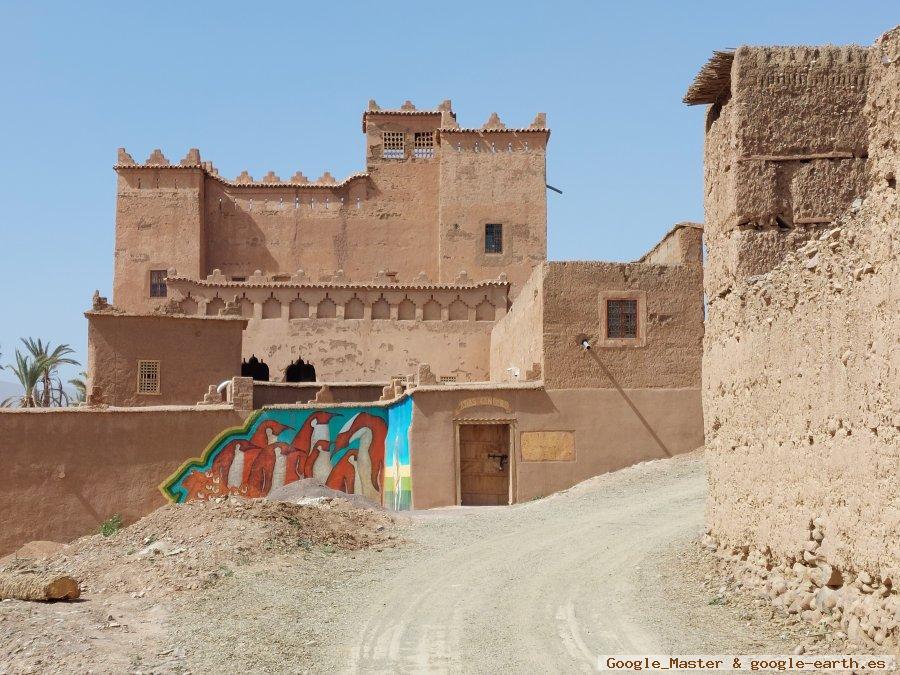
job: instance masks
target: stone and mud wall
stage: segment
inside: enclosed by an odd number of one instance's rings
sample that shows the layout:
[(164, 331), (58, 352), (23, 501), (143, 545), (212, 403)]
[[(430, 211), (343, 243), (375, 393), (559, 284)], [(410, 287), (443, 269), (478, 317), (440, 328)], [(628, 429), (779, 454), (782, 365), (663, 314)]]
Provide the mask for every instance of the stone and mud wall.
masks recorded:
[[(786, 122), (782, 132), (774, 122), (755, 132), (765, 139), (786, 135), (785, 147), (798, 135), (810, 139), (802, 151), (826, 151), (838, 139), (840, 148), (857, 152), (869, 147), (866, 170), (853, 168), (858, 160), (843, 159), (848, 166), (831, 192), (846, 192), (843, 200), (811, 199), (810, 204), (823, 204), (822, 216), (833, 219), (800, 246), (787, 234), (779, 259), (763, 274), (748, 274), (758, 266), (748, 243), (736, 247), (725, 233), (709, 238), (709, 304), (704, 351), (703, 392), (710, 488), (707, 544), (744, 565), (754, 583), (784, 609), (847, 632), (853, 640), (893, 649), (900, 644), (900, 367), (900, 213), (896, 183), (900, 157), (900, 29), (894, 29), (867, 51), (865, 64), (859, 50), (804, 50), (842, 57), (833, 72), (844, 89), (847, 68), (866, 76), (869, 86), (846, 100), (854, 104), (826, 124), (800, 98), (792, 104), (809, 123)], [(870, 186), (864, 199), (855, 198), (841, 215), (838, 208), (864, 185)], [(707, 180), (722, 181), (722, 166), (708, 162)], [(715, 221), (720, 206), (706, 203)], [(751, 130), (736, 135), (739, 143)]]
[(705, 145), (705, 231), (709, 262), (705, 280), (708, 296), (725, 292), (734, 280), (768, 271), (786, 253), (811, 238), (866, 192), (868, 185), (868, 137), (862, 111), (866, 98), (869, 64), (865, 47), (740, 47), (730, 58), (714, 58), (706, 69), (719, 70), (718, 81), (725, 85), (690, 102), (708, 102)]

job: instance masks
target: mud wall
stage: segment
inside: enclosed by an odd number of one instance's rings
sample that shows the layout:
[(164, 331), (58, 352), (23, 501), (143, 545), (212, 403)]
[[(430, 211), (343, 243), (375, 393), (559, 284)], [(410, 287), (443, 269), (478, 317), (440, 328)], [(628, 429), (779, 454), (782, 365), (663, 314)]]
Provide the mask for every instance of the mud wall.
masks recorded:
[(280, 374), (289, 363), (299, 357), (314, 365), (318, 381), (370, 381), (414, 373), (419, 363), (429, 363), (437, 377), (454, 377), (461, 381), (478, 381), (487, 379), (489, 370), (490, 334), (492, 323), (463, 320), (457, 321), (387, 321), (328, 319), (285, 320), (251, 320), (244, 337), (244, 355), (254, 354), (266, 360), (273, 376)]
[[(113, 303), (129, 311), (145, 311), (165, 302), (148, 296), (150, 271), (175, 269), (185, 278), (200, 279), (217, 269), (230, 278), (246, 278), (258, 271), (267, 276), (289, 276), (302, 269), (315, 280), (326, 280), (340, 271), (348, 279), (369, 281), (381, 270), (409, 282), (422, 273), (434, 281), (452, 281), (464, 269), (475, 279), (494, 278), (502, 271), (509, 273), (516, 293), (536, 263), (546, 258), (545, 152), (549, 132), (541, 119), (537, 129), (459, 129), (448, 100), (438, 110), (382, 110), (370, 106), (363, 119), (366, 152), (365, 171), (338, 181), (327, 172), (313, 181), (299, 172), (288, 178), (269, 173), (255, 178), (246, 172), (227, 180), (193, 148), (176, 164), (156, 150), (141, 164), (122, 149), (117, 164), (116, 259)], [(502, 253), (485, 254), (484, 224), (501, 223), (505, 233)], [(398, 155), (384, 157), (384, 133), (399, 134), (404, 144)], [(416, 141), (427, 134), (433, 145), (417, 149)], [(441, 140), (444, 130), (453, 142)]]
[(96, 531), (99, 524), (114, 514), (120, 514), (128, 524), (166, 502), (157, 487), (193, 448), (202, 448), (222, 429), (240, 424), (243, 417), (228, 406), (116, 409), (82, 408), (0, 411), (0, 457), (5, 468), (0, 491), (0, 511), (3, 515), (0, 530), (0, 555), (8, 553), (29, 540), (67, 541)]
[[(308, 383), (260, 382), (256, 380), (253, 384), (253, 402), (255, 408), (261, 408), (272, 405), (280, 405), (312, 402), (322, 386), (322, 382)], [(328, 384), (331, 395), (336, 403), (355, 403), (374, 402), (380, 400), (384, 387), (388, 385), (388, 381), (377, 383), (332, 382)]]
[[(439, 264), (441, 281), (452, 281), (462, 269), (475, 279), (496, 278), (502, 271), (507, 274), (512, 284), (511, 297), (515, 298), (535, 266), (546, 259), (547, 226), (546, 187), (546, 148), (550, 133), (536, 130), (497, 130), (486, 133), (480, 130), (446, 130), (441, 133), (439, 216)], [(502, 226), (502, 251), (488, 254), (485, 247), (485, 227), (488, 223)]]
[[(774, 564), (838, 572), (838, 577), (816, 583), (853, 583), (864, 594), (900, 583), (900, 369), (900, 226), (896, 178), (900, 166), (897, 130), (900, 124), (900, 38), (896, 29), (873, 47), (868, 55), (869, 90), (857, 93), (855, 101), (867, 100), (865, 111), (848, 115), (838, 137), (851, 149), (870, 147), (870, 192), (820, 234), (790, 253), (768, 273), (749, 278), (733, 277), (729, 293), (710, 296), (704, 352), (703, 394), (710, 481), (708, 520), (712, 534), (727, 546), (760, 550)], [(811, 140), (807, 150), (824, 150), (835, 133), (812, 115), (807, 126), (787, 125), (784, 133), (802, 133)], [(881, 611), (881, 594), (874, 598), (863, 633), (884, 640), (892, 621)], [(740, 264), (741, 254), (719, 239), (710, 241), (710, 259), (731, 256)], [(768, 127), (776, 135), (777, 124)]]
[(299, 358), (314, 365), (318, 381), (377, 381), (414, 372), (418, 364), (425, 361), (439, 377), (454, 377), (461, 381), (484, 380), (488, 376), (490, 331), (494, 322), (505, 314), (509, 287), (507, 280), (473, 283), (462, 277), (459, 284), (394, 284), (386, 282), (367, 284), (266, 283), (252, 278), (248, 283), (234, 284), (212, 278), (204, 283), (176, 278), (170, 285), (174, 296), (181, 297), (181, 308), (190, 316), (214, 315), (227, 301), (235, 300), (249, 322), (244, 335), (243, 356), (255, 355), (268, 363), (272, 379), (280, 378), (288, 364)]
[(546, 262), (536, 267), (507, 314), (495, 324), (491, 332), (490, 343), (490, 380), (498, 382), (509, 381), (524, 381), (531, 378), (538, 379), (542, 376), (543, 360), (543, 282), (546, 269)]
[[(704, 444), (699, 389), (646, 389), (642, 390), (578, 389), (547, 391), (540, 386), (526, 384), (475, 386), (470, 388), (420, 387), (412, 395), (414, 408), (411, 432), (412, 470), (415, 481), (414, 508), (427, 508), (457, 504), (458, 457), (457, 429), (460, 424), (489, 422), (510, 425), (512, 501), (519, 502), (550, 494), (593, 476), (644, 461), (666, 457), (696, 449)], [(573, 453), (537, 457), (523, 453), (522, 435), (536, 432), (559, 432), (571, 440)]]
[[(88, 367), (90, 391), (95, 395), (102, 391), (103, 403), (116, 406), (192, 405), (202, 400), (209, 387), (240, 375), (242, 332), (247, 323), (239, 318), (174, 317), (165, 315), (125, 315), (112, 312), (88, 312)], [(138, 393), (138, 364), (139, 360), (157, 361), (159, 365), (159, 393)]]
[(865, 47), (742, 47), (735, 51), (728, 90), (707, 112), (705, 154), (706, 235), (709, 254), (706, 282), (708, 296), (724, 293), (734, 279), (766, 272), (781, 260), (784, 254), (821, 231), (866, 191), (868, 184), (868, 137), (862, 111), (866, 96), (869, 68)]
[[(543, 379), (547, 389), (594, 388), (699, 388), (703, 325), (702, 284), (703, 271), (700, 265), (655, 265), (643, 263), (567, 262), (549, 262), (546, 266), (543, 282)], [(638, 340), (608, 340), (606, 326), (606, 300), (629, 297), (638, 301)], [(592, 359), (585, 359), (581, 341), (584, 337), (590, 341)]]

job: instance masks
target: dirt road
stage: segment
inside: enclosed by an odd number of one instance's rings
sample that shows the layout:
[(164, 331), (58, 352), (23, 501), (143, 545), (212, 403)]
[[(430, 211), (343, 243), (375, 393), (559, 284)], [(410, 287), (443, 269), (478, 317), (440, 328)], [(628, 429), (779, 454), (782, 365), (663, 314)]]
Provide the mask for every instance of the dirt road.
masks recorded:
[(589, 672), (595, 668), (598, 654), (667, 652), (665, 636), (658, 635), (646, 621), (648, 610), (634, 581), (634, 571), (676, 539), (688, 538), (700, 531), (706, 483), (698, 462), (691, 461), (620, 473), (613, 478), (599, 479), (562, 495), (512, 508), (454, 514), (423, 514), (424, 535), (436, 545), (436, 550), (412, 562), (384, 594), (386, 606), (364, 624), (349, 664), (352, 671), (414, 671), (423, 669), (552, 672), (556, 670)]
[(186, 621), (176, 621), (173, 636), (189, 656), (188, 663), (197, 673), (222, 663), (253, 672), (312, 671), (369, 673), (474, 672), (591, 672), (600, 654), (736, 653), (783, 653), (794, 646), (790, 639), (742, 622), (736, 613), (711, 602), (713, 596), (678, 558), (701, 531), (706, 484), (702, 458), (694, 456), (645, 464), (591, 480), (563, 494), (508, 508), (456, 508), (416, 514), (404, 535), (411, 541), (399, 549), (358, 553), (349, 564), (337, 564), (314, 591), (290, 580), (298, 571), (289, 569), (253, 579), (253, 587), (237, 579), (221, 587)]
[[(0, 673), (36, 672), (251, 673), (313, 672), (370, 673), (499, 673), (590, 672), (605, 654), (788, 654), (796, 645), (821, 639), (776, 617), (766, 602), (731, 591), (736, 583), (691, 542), (701, 533), (706, 486), (702, 457), (698, 454), (644, 464), (590, 480), (566, 492), (512, 507), (454, 508), (417, 513), (384, 531), (373, 547), (346, 551), (322, 544), (266, 550), (242, 563), (250, 531), (243, 525), (224, 538), (213, 533), (184, 540), (181, 566), (170, 580), (194, 580), (193, 555), (211, 539), (223, 555), (234, 548), (215, 581), (196, 590), (171, 593), (89, 593), (75, 605), (0, 602)], [(144, 533), (142, 529), (110, 542), (120, 549)], [(160, 566), (180, 558), (163, 556)], [(393, 547), (394, 534), (406, 541)]]

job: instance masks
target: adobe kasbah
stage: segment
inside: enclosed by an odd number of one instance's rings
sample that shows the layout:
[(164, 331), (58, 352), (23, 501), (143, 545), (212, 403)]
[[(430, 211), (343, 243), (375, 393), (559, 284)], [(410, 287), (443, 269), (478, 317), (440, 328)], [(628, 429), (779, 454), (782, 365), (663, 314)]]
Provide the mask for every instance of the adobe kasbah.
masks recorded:
[[(96, 294), (88, 318), (89, 414), (60, 417), (58, 433), (74, 443), (66, 480), (91, 482), (93, 494), (107, 494), (105, 509), (134, 520), (162, 503), (237, 494), (256, 498), (304, 476), (398, 509), (519, 503), (550, 494), (594, 475), (694, 449), (704, 442), (699, 383), (703, 320), (701, 225), (677, 223), (655, 248), (635, 263), (548, 262), (546, 155), (551, 134), (543, 112), (527, 128), (507, 128), (496, 113), (480, 127), (460, 126), (449, 100), (427, 110), (408, 102), (393, 110), (370, 101), (360, 120), (367, 144), (364, 170), (338, 181), (327, 173), (319, 178), (240, 175), (227, 180), (194, 148), (175, 163), (157, 149), (141, 164), (124, 149), (118, 150), (115, 263), (112, 302)], [(72, 494), (54, 490), (45, 496), (47, 508), (65, 508), (72, 517), (40, 534), (25, 520), (2, 534), (6, 548), (40, 536), (53, 539), (81, 534), (96, 524)], [(126, 418), (129, 431), (122, 443), (136, 454), (101, 486), (90, 456), (75, 447), (100, 447)]]
[[(349, 646), (324, 668), (362, 672), (468, 672), (471, 664), (490, 663), (486, 672), (559, 672), (611, 667), (601, 654), (829, 654), (896, 655), (900, 638), (900, 228), (900, 27), (867, 46), (742, 47), (713, 53), (687, 89), (684, 104), (704, 107), (704, 223), (665, 223), (663, 239), (635, 262), (547, 260), (547, 154), (553, 147), (545, 113), (523, 128), (508, 128), (495, 112), (482, 125), (464, 126), (448, 99), (433, 107), (367, 105), (360, 118), (366, 153), (359, 172), (345, 177), (224, 176), (196, 149), (152, 153), (142, 162), (120, 147), (116, 161), (115, 262), (111, 297), (96, 292), (88, 312), (87, 402), (80, 407), (1, 410), (3, 464), (15, 474), (0, 493), (0, 553), (28, 559), (32, 541), (66, 542), (111, 524), (112, 532), (75, 541), (38, 569), (102, 597), (112, 589), (144, 599), (146, 573), (158, 590), (205, 592), (221, 582), (228, 605), (211, 594), (195, 614), (225, 617), (240, 597), (309, 626), (304, 655), (321, 660), (333, 629)], [(214, 635), (172, 618), (170, 659), (185, 644), (195, 644), (197, 672), (216, 669), (216, 649), (238, 664), (257, 644)], [(19, 568), (0, 573), (0, 591), (11, 597), (74, 597), (25, 580)], [(294, 583), (296, 568), (280, 577), (274, 561), (301, 561), (311, 580)], [(315, 619), (290, 613), (299, 605), (316, 608)]]

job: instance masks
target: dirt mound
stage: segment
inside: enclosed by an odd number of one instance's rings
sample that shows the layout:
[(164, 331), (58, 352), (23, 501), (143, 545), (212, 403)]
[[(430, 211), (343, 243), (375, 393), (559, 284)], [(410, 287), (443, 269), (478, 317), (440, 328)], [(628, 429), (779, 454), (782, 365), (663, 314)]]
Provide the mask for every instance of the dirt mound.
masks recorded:
[(308, 504), (323, 499), (334, 499), (345, 500), (357, 508), (364, 509), (384, 511), (382, 506), (361, 495), (344, 493), (327, 487), (312, 478), (303, 478), (289, 483), (272, 491), (265, 499), (270, 501), (287, 502), (298, 504)]
[(356, 508), (344, 499), (320, 498), (313, 503), (297, 504), (231, 497), (220, 501), (196, 502), (163, 506), (132, 525), (108, 537), (93, 535), (75, 541), (58, 554), (33, 564), (35, 568), (68, 573), (75, 577), (86, 592), (128, 592), (138, 597), (175, 590), (195, 589), (210, 585), (221, 577), (231, 575), (235, 566), (248, 564), (273, 555), (320, 551), (328, 553), (338, 549), (356, 550), (361, 548), (391, 546), (396, 538), (386, 531), (392, 520), (388, 514)]

